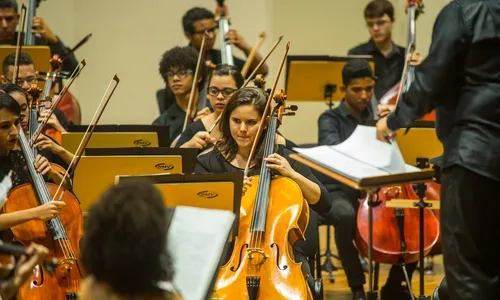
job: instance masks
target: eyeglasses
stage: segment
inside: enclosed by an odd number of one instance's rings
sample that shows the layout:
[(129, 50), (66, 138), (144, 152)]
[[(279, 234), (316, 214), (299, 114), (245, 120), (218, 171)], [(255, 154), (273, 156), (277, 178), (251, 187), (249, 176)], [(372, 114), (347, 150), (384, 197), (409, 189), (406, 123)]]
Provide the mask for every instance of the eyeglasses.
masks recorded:
[(183, 79), (187, 77), (189, 75), (193, 73), (194, 72), (190, 69), (188, 69), (186, 70), (182, 69), (175, 72), (173, 71), (168, 71), (166, 74), (168, 79), (173, 79), (177, 74), (178, 78)]
[(376, 27), (381, 27), (388, 23), (388, 21), (386, 20), (379, 20), (381, 21), (371, 22), (367, 22), (367, 26), (370, 28), (372, 28), (376, 25), (378, 26)]
[(204, 29), (192, 32), (194, 33), (192, 34), (203, 34), (206, 30), (208, 34), (209, 33), (217, 33), (219, 29), (217, 25), (216, 27), (208, 28), (209, 29)]
[(208, 94), (212, 96), (216, 97), (221, 93), (224, 98), (227, 98), (231, 96), (236, 90), (237, 89), (228, 88), (224, 88), (221, 90), (220, 90), (216, 87), (212, 86), (208, 88)]
[[(22, 78), (18, 78), (17, 77), (15, 85), (16, 84), (20, 86), (22, 86), (26, 81), (29, 85), (37, 83), (38, 79), (36, 76), (30, 76), (32, 77)], [(11, 83), (13, 83), (11, 79), (7, 78), (6, 79)]]

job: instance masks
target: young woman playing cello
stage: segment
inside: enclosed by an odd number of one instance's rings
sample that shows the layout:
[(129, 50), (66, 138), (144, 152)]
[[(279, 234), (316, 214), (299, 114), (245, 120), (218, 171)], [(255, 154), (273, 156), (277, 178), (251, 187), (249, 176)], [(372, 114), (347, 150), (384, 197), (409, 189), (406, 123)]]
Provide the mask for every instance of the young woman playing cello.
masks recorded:
[[(195, 173), (230, 173), (243, 172), (253, 144), (258, 131), (259, 124), (263, 116), (266, 105), (266, 94), (258, 88), (248, 87), (239, 90), (231, 97), (222, 115), (219, 129), (221, 133), (221, 138), (215, 145), (213, 149), (199, 155)], [(245, 177), (244, 193), (252, 186), (251, 176), (259, 175), (261, 166), (264, 160), (269, 168), (273, 171), (273, 175), (279, 175), (290, 179), (297, 184), (310, 207), (317, 212), (323, 215), (327, 214), (331, 207), (328, 193), (311, 172), (309, 168), (289, 158), (291, 152), (281, 145), (275, 145), (276, 152), (267, 157), (263, 157), (266, 131), (265, 129), (257, 145), (255, 158), (250, 162), (249, 177)], [(313, 281), (309, 266), (303, 252), (296, 246), (293, 253), (295, 261), (302, 262), (302, 267), (305, 273), (309, 275), (308, 281), (310, 288)]]

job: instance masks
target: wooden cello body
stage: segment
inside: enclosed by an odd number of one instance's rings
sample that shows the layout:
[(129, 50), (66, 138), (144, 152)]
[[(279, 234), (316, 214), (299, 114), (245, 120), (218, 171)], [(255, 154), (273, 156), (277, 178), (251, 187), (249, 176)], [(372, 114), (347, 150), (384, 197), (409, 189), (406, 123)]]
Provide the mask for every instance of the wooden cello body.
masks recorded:
[[(270, 185), (268, 213), (264, 232), (257, 241), (253, 238), (252, 223), (255, 209), (259, 176), (253, 176), (252, 185), (246, 192), (241, 203), (239, 230), (239, 235), (236, 239), (231, 258), (220, 270), (217, 278), (214, 292), (219, 299), (257, 299), (261, 300), (270, 299), (298, 299), (312, 299), (312, 294), (305, 279), (300, 263), (296, 263), (293, 258), (293, 244), (300, 239), (304, 239), (304, 233), (309, 221), (308, 205), (304, 198), (298, 185), (290, 179), (281, 177), (272, 180)], [(256, 298), (252, 298), (249, 294), (252, 284), (256, 287)]]
[[(397, 264), (402, 262), (409, 263), (415, 262), (419, 260), (420, 247), (419, 234), (419, 209), (411, 208), (394, 208), (386, 207), (385, 202), (394, 199), (408, 199), (408, 201), (419, 201), (418, 197), (410, 185), (397, 186), (382, 188), (377, 195), (380, 202), (376, 207), (372, 208), (373, 218), (373, 248), (372, 257), (375, 262), (387, 264)], [(369, 208), (368, 199), (365, 199), (359, 207), (357, 219), (357, 230), (355, 236), (355, 240), (356, 246), (362, 255), (368, 256), (368, 220)], [(424, 209), (424, 239), (423, 244), (424, 256), (428, 254), (436, 243), (439, 236), (439, 223), (433, 212), (429, 209)]]
[[(38, 220), (32, 220), (10, 228), (15, 240), (26, 247), (33, 242), (43, 245), (49, 249), (49, 258), (56, 258), (59, 263), (55, 269), (53, 277), (42, 265), (35, 268), (32, 279), (20, 287), (17, 299), (56, 299), (77, 299), (82, 273), (79, 266), (79, 260), (80, 256), (79, 243), (83, 233), (83, 224), (82, 211), (76, 198), (71, 192), (61, 189), (55, 198), (66, 203), (59, 216), (45, 222)], [(27, 164), (28, 171), (33, 184), (23, 184), (10, 191), (8, 198), (3, 208), (4, 213), (10, 213), (37, 207), (51, 201), (54, 197), (58, 189), (57, 184), (45, 183), (43, 177), (35, 170), (33, 153), (23, 132), (21, 130), (19, 143)]]
[[(426, 183), (427, 188), (426, 191), (426, 199), (431, 200), (440, 200), (440, 184), (435, 182), (430, 182)], [(438, 240), (436, 243), (432, 248), (428, 255), (432, 256), (442, 254), (442, 252), (441, 235), (440, 234)], [(439, 222), (440, 220), (440, 211), (441, 210), (437, 209), (432, 210), (438, 220)]]

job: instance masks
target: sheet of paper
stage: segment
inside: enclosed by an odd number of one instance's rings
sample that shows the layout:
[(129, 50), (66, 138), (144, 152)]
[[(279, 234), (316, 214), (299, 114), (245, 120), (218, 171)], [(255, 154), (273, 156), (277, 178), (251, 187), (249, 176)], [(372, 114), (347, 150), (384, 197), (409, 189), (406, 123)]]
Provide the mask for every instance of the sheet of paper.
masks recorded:
[(170, 225), (167, 238), (167, 247), (173, 259), (174, 271), (175, 272), (173, 282), (185, 300), (201, 300), (205, 298), (214, 277), (217, 272), (222, 253), (227, 241), (228, 236), (236, 216), (228, 211), (207, 209), (183, 206), (176, 206)]

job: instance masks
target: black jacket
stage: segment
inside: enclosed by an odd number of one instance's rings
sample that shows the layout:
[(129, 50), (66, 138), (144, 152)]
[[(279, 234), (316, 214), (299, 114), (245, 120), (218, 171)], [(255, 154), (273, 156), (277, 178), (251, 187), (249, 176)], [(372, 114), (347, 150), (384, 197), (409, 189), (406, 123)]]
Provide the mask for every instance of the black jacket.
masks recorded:
[(408, 91), (402, 97), (395, 112), (390, 115), (387, 121), (389, 129), (393, 130), (410, 126), (411, 122), (436, 108), (436, 126), (437, 134), (444, 147), (442, 168), (457, 164), (489, 178), (500, 180), (500, 0), (455, 0), (446, 5), (438, 16), (434, 26), (431, 46), (428, 57), (415, 70), (415, 79)]

